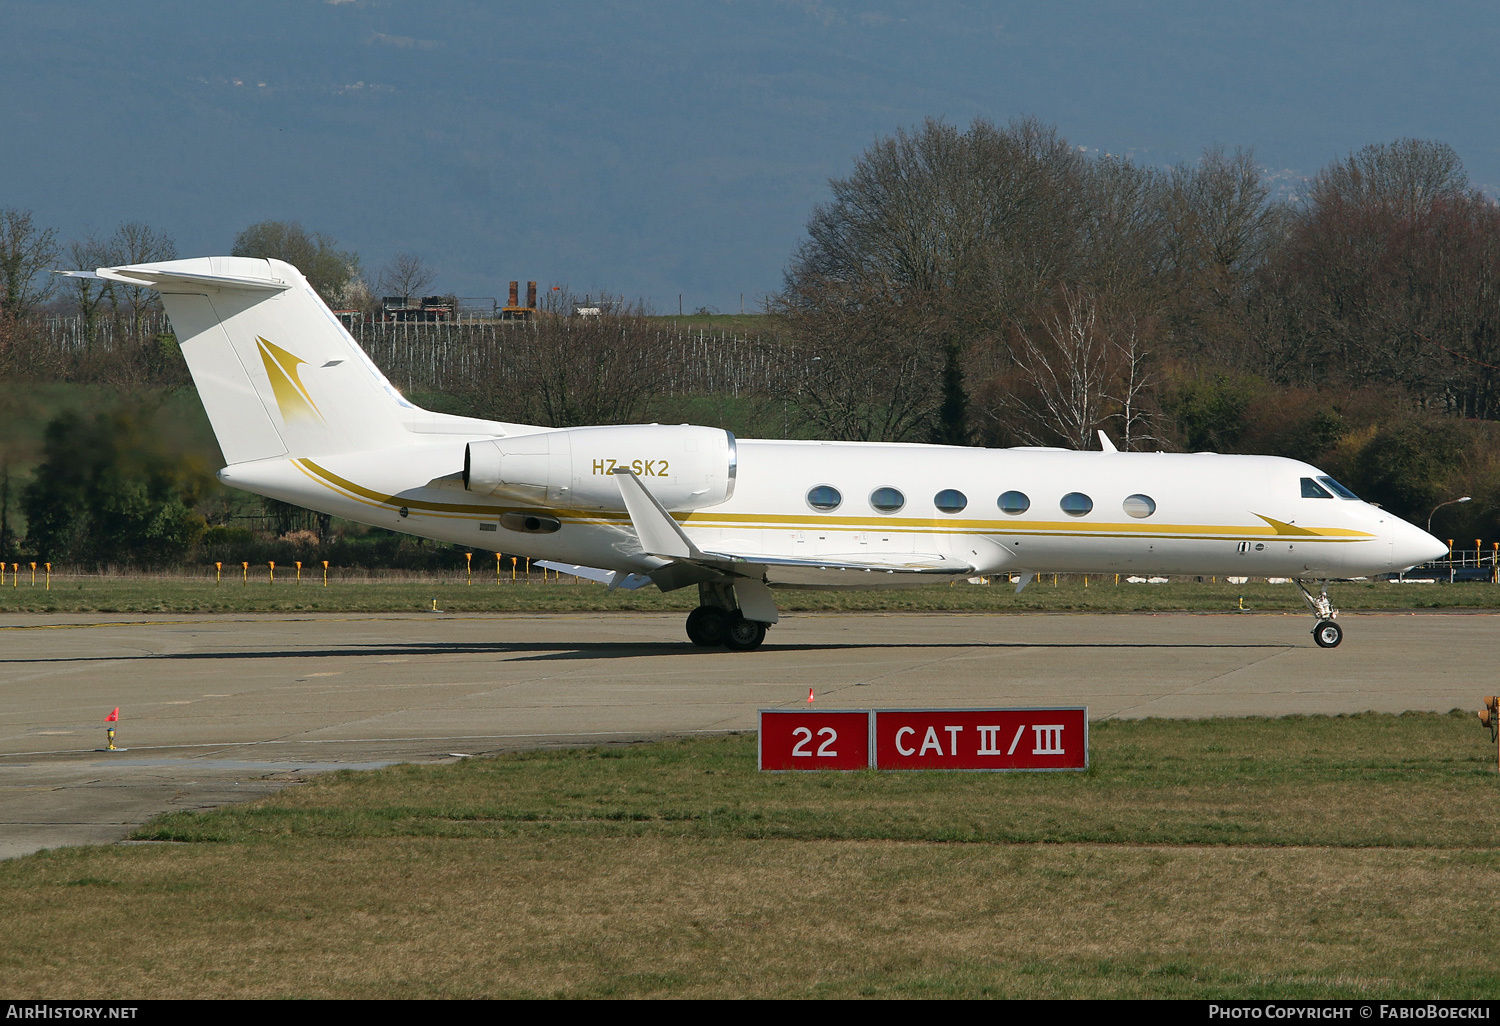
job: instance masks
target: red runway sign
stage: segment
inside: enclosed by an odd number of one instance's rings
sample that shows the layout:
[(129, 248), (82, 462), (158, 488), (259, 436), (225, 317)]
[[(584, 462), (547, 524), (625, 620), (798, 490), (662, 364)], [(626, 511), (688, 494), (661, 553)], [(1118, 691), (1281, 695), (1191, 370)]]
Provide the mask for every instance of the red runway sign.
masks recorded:
[(760, 710), (759, 768), (771, 771), (826, 769), (852, 770), (871, 766), (884, 770), (1084, 770), (1088, 764), (1088, 728), (1086, 707), (1046, 709), (860, 710)]
[(1055, 709), (935, 710), (873, 710), (876, 767), (887, 770), (942, 769), (959, 770), (1081, 770), (1087, 768), (1087, 719), (1085, 708)]
[(759, 718), (759, 769), (773, 771), (800, 770), (853, 770), (866, 768), (871, 764), (869, 740), (869, 711), (789, 710), (763, 710)]

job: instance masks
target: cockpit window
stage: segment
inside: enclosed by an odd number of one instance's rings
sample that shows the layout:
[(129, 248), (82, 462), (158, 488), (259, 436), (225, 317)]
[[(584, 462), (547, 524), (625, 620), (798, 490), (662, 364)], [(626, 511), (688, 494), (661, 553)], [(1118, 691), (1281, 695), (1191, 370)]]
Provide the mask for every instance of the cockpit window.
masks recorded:
[(1306, 498), (1317, 498), (1330, 499), (1334, 496), (1331, 494), (1311, 478), (1305, 477), (1301, 479), (1301, 497)]
[(1328, 476), (1321, 476), (1316, 479), (1337, 494), (1340, 498), (1347, 499), (1358, 499), (1357, 495), (1334, 479)]

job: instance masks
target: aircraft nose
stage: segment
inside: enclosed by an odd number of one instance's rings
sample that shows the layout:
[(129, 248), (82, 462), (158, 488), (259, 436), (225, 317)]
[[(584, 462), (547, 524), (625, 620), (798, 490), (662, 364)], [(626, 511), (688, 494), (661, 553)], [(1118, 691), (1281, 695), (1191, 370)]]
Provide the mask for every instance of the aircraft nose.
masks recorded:
[(1448, 545), (1416, 526), (1402, 523), (1393, 542), (1392, 553), (1393, 562), (1396, 567), (1409, 567), (1432, 561), (1448, 554)]

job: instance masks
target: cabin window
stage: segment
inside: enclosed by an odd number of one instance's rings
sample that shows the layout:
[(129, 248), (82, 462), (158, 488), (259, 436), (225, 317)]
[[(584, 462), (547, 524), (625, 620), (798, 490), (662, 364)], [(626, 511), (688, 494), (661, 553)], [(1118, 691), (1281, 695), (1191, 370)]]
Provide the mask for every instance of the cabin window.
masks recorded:
[(876, 510), (883, 513), (892, 513), (900, 510), (905, 505), (905, 499), (903, 493), (893, 487), (882, 487), (875, 490), (870, 496), (870, 505)]
[(1125, 513), (1134, 518), (1143, 519), (1151, 516), (1156, 510), (1156, 505), (1153, 499), (1143, 494), (1137, 494), (1129, 495), (1122, 504)]
[(827, 485), (822, 485), (812, 488), (807, 495), (807, 502), (815, 510), (826, 512), (836, 509), (841, 505), (842, 497), (838, 489)]
[(1337, 494), (1340, 498), (1347, 499), (1358, 499), (1358, 496), (1345, 486), (1328, 476), (1321, 476), (1316, 479)]
[(1334, 496), (1311, 478), (1304, 477), (1300, 479), (1301, 489), (1301, 498), (1313, 498), (1330, 499)]
[(946, 489), (939, 492), (934, 498), (934, 504), (939, 511), (951, 514), (961, 512), (967, 506), (967, 499), (963, 492), (953, 489)]
[(1088, 496), (1081, 493), (1073, 492), (1064, 496), (1060, 503), (1061, 510), (1068, 515), (1076, 517), (1088, 514), (1093, 509), (1093, 502)]
[(1012, 515), (1017, 515), (1025, 512), (1029, 509), (1030, 501), (1027, 495), (1019, 491), (1012, 490), (1004, 493), (998, 498), (998, 506), (1002, 512)]

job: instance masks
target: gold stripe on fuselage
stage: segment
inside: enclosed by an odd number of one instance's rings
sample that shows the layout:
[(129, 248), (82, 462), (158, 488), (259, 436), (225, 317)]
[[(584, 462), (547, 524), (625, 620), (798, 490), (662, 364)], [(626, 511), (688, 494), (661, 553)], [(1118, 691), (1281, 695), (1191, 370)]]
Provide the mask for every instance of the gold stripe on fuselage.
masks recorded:
[[(898, 534), (987, 535), (1010, 537), (1064, 537), (1111, 539), (1148, 537), (1163, 540), (1262, 540), (1269, 537), (1290, 537), (1311, 542), (1354, 542), (1374, 539), (1370, 533), (1344, 528), (1301, 528), (1257, 514), (1266, 526), (1241, 526), (1104, 523), (1087, 528), (1075, 523), (1048, 521), (978, 520), (957, 521), (922, 518), (787, 515), (698, 511), (670, 514), (686, 526), (710, 529), (735, 529), (856, 532), (885, 531)], [(492, 520), (507, 512), (543, 513), (571, 523), (629, 525), (629, 515), (623, 512), (493, 504), (445, 503), (404, 497), (369, 489), (330, 471), (308, 458), (292, 459), (292, 463), (308, 477), (344, 497), (371, 507), (392, 510), (403, 508), (439, 519)]]

